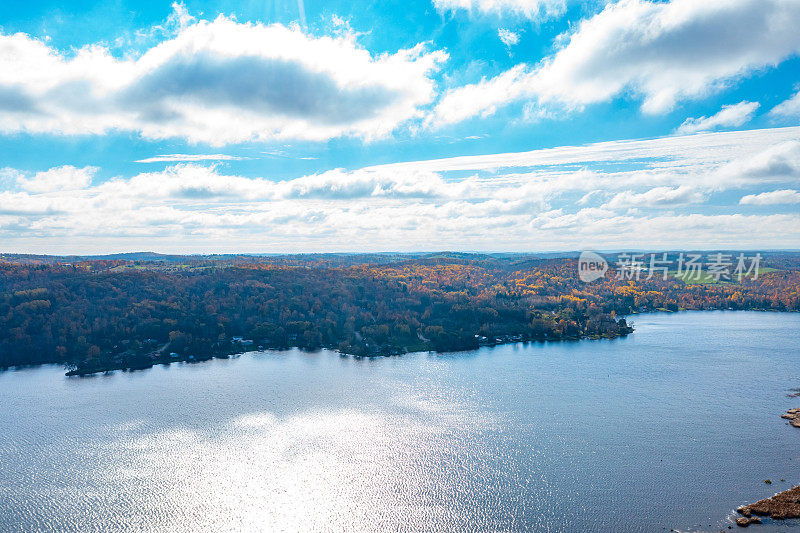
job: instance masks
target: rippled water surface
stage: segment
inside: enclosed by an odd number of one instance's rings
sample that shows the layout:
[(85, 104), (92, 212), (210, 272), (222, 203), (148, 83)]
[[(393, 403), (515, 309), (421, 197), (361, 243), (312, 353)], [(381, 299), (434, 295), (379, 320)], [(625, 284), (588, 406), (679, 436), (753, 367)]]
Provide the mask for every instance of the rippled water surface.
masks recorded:
[[(65, 378), (61, 368), (47, 367), (0, 372), (0, 531), (125, 529), (161, 531), (236, 530), (485, 530), (600, 531), (728, 530), (732, 508), (800, 483), (800, 430), (787, 426), (779, 415), (800, 402), (786, 397), (789, 388), (800, 387), (800, 314), (697, 312), (635, 316), (636, 332), (627, 339), (504, 346), (456, 354), (413, 354), (401, 357), (359, 360), (328, 352), (266, 352), (194, 365), (178, 364), (132, 373), (119, 372), (90, 378)], [(797, 523), (762, 525), (758, 531), (800, 530)]]

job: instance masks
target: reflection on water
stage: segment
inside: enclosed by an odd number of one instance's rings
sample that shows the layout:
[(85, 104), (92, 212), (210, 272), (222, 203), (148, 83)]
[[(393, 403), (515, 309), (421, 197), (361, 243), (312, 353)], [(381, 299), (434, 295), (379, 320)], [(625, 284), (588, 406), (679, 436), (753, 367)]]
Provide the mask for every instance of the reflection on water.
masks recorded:
[(142, 372), (69, 379), (56, 367), (0, 373), (0, 465), (0, 530), (66, 530), (119, 529), (171, 531), (224, 530), (531, 530), (727, 530), (731, 508), (800, 483), (800, 432), (785, 425), (779, 415), (798, 401), (786, 398), (786, 390), (800, 385), (800, 315), (713, 312), (638, 316), (636, 334), (625, 340), (505, 346), (458, 354), (414, 354), (396, 358), (357, 360), (332, 353), (267, 352), (195, 365), (178, 364)]

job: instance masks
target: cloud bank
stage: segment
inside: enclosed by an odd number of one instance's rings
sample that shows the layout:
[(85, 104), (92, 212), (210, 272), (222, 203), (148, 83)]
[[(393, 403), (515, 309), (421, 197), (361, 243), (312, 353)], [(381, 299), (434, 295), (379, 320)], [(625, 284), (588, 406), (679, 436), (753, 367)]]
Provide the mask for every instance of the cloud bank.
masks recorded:
[(136, 132), (149, 139), (177, 138), (214, 145), (280, 139), (326, 140), (344, 135), (369, 140), (387, 135), (404, 122), (422, 116), (422, 108), (434, 99), (435, 87), (430, 76), (447, 57), (443, 51), (427, 51), (425, 44), (390, 54), (373, 55), (358, 44), (353, 33), (324, 38), (308, 35), (297, 27), (243, 23), (221, 16), (212, 21), (183, 20), (174, 35), (134, 58), (117, 59), (103, 45), (89, 45), (68, 56), (25, 34), (0, 35), (0, 133), (101, 134), (113, 131)]
[(699, 2), (695, 0), (674, 0), (670, 2), (654, 2), (643, 0), (624, 0), (607, 6), (598, 14), (583, 21), (559, 39), (564, 44), (554, 54), (536, 65), (520, 64), (493, 78), (447, 91), (427, 121), (438, 125), (458, 122), (472, 117), (494, 113), (499, 107), (518, 101), (533, 101), (541, 105), (571, 110), (629, 95), (641, 100), (642, 112), (653, 114), (669, 112), (681, 101), (702, 98), (762, 69), (776, 65), (800, 51), (800, 3), (793, 0), (721, 0), (713, 2)]
[(753, 206), (795, 203), (800, 179), (800, 127), (765, 130), (709, 133), (645, 140), (619, 141), (535, 151), (388, 164), (353, 170), (335, 169), (290, 180), (277, 181), (226, 174), (217, 167), (196, 163), (178, 163), (163, 170), (99, 181), (96, 169), (64, 166), (33, 174), (6, 168), (1, 174), (11, 185), (0, 196), (0, 240), (11, 250), (58, 252), (60, 246), (87, 253), (110, 249), (153, 249), (167, 251), (247, 251), (417, 250), (451, 248), (473, 250), (508, 250), (686, 246), (752, 248), (795, 246), (800, 238), (800, 213), (753, 214)]

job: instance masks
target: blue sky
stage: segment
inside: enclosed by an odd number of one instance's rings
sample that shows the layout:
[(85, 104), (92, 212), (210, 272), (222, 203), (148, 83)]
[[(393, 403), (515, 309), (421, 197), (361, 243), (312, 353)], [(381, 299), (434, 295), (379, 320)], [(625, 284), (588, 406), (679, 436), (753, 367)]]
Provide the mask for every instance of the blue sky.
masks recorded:
[(800, 239), (800, 3), (793, 0), (762, 0), (573, 2), (569, 0), (443, 0), (379, 2), (255, 1), (68, 2), (4, 3), (0, 15), (0, 251), (60, 253), (153, 250), (168, 252), (266, 252), (380, 250), (547, 250), (674, 247), (799, 248)]

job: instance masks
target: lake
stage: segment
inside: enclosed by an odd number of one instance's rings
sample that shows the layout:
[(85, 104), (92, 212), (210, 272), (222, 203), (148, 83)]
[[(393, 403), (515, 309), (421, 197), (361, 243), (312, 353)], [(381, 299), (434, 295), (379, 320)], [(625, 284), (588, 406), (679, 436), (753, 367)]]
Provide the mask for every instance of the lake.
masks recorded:
[[(357, 359), (332, 352), (267, 351), (198, 364), (179, 364), (85, 378), (66, 378), (62, 368), (51, 366), (0, 372), (0, 527), (1, 531), (130, 529), (142, 531), (255, 530), (406, 530), (679, 531), (717, 531), (731, 526), (731, 509), (800, 483), (800, 430), (787, 425), (779, 416), (800, 401), (786, 397), (789, 389), (800, 387), (800, 314), (714, 311), (634, 316), (635, 333), (625, 339), (507, 345), (454, 354), (420, 353), (391, 358)], [(800, 528), (796, 521), (753, 526), (758, 532)]]

